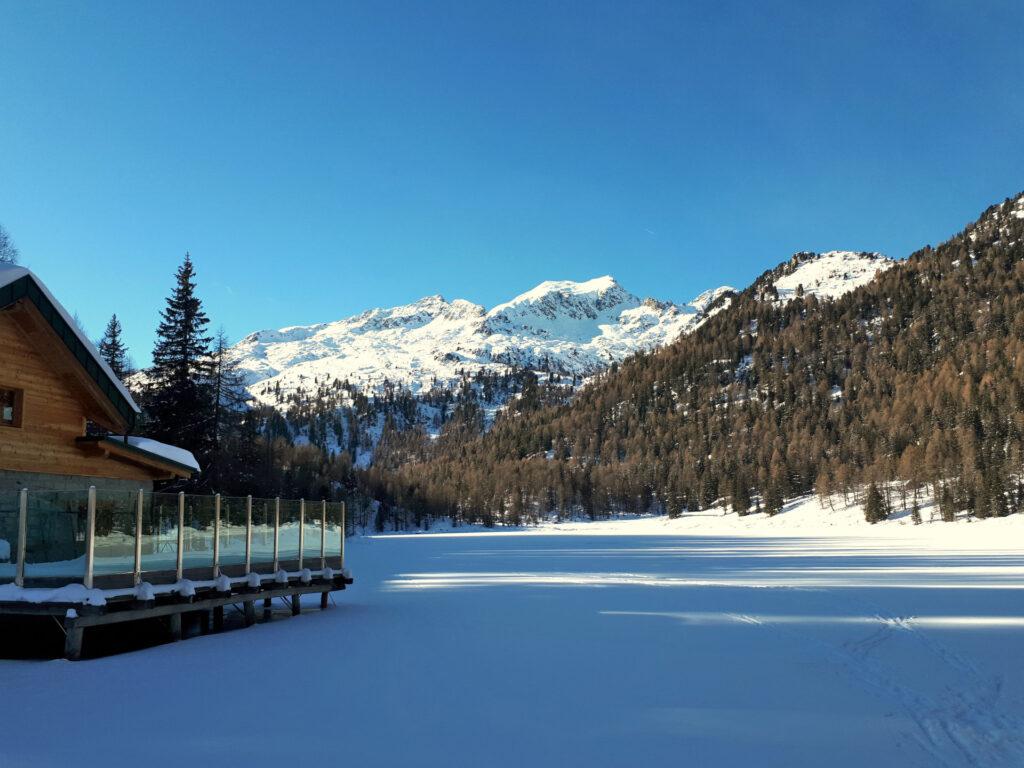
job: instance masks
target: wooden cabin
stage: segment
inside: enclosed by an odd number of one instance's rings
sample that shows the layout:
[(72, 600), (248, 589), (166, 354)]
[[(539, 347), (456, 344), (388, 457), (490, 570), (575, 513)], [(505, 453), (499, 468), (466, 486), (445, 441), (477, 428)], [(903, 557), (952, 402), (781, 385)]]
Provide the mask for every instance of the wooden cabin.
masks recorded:
[[(152, 489), (155, 480), (188, 477), (199, 468), (190, 452), (130, 434), (140, 411), (132, 396), (58, 302), (35, 275), (23, 267), (0, 265), (0, 493), (27, 488), (35, 490), (81, 490), (90, 486), (113, 490)], [(89, 435), (89, 423), (111, 433), (106, 436)]]

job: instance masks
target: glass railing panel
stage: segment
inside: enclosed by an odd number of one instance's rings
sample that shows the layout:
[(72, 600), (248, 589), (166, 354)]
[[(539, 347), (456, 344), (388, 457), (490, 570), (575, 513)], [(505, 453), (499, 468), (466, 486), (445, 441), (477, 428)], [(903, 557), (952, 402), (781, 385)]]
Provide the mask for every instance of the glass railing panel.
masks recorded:
[(221, 496), (220, 525), (219, 562), (222, 566), (233, 565), (244, 565), (246, 552), (246, 532), (247, 528), (246, 497)]
[(73, 491), (29, 491), (28, 496), (25, 579), (42, 578), (64, 580), (68, 582), (82, 582), (85, 574), (85, 535), (87, 520), (88, 493), (85, 489)]
[(93, 573), (97, 576), (110, 575), (131, 574), (134, 570), (136, 515), (137, 517), (138, 491), (118, 491), (96, 490), (96, 505)]
[(316, 502), (306, 502), (304, 535), (303, 540), (303, 566), (315, 570), (320, 569), (323, 503), (317, 500)]
[(327, 509), (326, 541), (325, 543), (326, 555), (329, 564), (338, 562), (330, 558), (340, 558), (342, 538), (342, 502), (328, 502)]
[(182, 552), (184, 569), (201, 568), (213, 568), (213, 552), (215, 505), (214, 496), (185, 495), (185, 519)]
[(252, 516), (251, 570), (268, 574), (271, 569), (274, 561), (274, 517), (275, 503), (273, 499), (253, 499)]
[(280, 505), (279, 561), (297, 561), (299, 556), (300, 504), (299, 500), (289, 500), (281, 499)]
[(16, 567), (20, 503), (20, 493), (16, 491), (0, 491), (0, 583), (7, 583), (14, 580), (16, 573)]
[(141, 548), (141, 564), (144, 580), (147, 573), (161, 572), (166, 573), (175, 571), (177, 563), (178, 507), (178, 493), (151, 493), (144, 496)]

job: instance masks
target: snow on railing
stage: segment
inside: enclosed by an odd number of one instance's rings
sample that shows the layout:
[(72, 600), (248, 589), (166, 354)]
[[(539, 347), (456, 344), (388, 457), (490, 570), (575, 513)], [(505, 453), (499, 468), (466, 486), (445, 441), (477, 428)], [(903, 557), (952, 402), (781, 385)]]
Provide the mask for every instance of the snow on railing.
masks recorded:
[(283, 569), (344, 570), (345, 502), (198, 495), (151, 492), (101, 491), (92, 486), (86, 491), (19, 491), (15, 513), (12, 493), (0, 500), (0, 535), (11, 552), (0, 561), (0, 583), (13, 581), (20, 588), (28, 582), (80, 583), (90, 590), (98, 577), (136, 586), (150, 580), (181, 580), (186, 577), (218, 579), (225, 571), (237, 578), (260, 572), (274, 574)]

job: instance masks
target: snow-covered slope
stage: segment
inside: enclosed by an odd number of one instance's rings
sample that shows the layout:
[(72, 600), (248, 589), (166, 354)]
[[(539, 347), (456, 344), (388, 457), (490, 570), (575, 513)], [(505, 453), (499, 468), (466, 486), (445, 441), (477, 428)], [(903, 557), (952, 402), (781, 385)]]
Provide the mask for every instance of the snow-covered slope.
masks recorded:
[(770, 274), (767, 284), (774, 285), (779, 301), (787, 301), (797, 296), (801, 288), (804, 295), (814, 295), (821, 299), (834, 299), (871, 281), (878, 272), (892, 267), (895, 262), (880, 253), (841, 251), (831, 251), (823, 253), (799, 252)]
[(733, 289), (725, 287), (706, 292), (687, 305), (640, 298), (625, 290), (613, 277), (606, 276), (583, 282), (549, 281), (490, 310), (464, 300), (447, 301), (438, 294), (395, 308), (370, 310), (352, 318), (317, 325), (259, 331), (246, 337), (234, 348), (255, 396), (268, 402), (278, 387), (283, 394), (325, 382), (346, 381), (372, 393), (386, 382), (399, 383), (416, 392), (457, 381), (460, 371), (502, 371), (514, 366), (586, 377), (636, 352), (661, 346), (696, 328), (708, 316), (729, 302)]

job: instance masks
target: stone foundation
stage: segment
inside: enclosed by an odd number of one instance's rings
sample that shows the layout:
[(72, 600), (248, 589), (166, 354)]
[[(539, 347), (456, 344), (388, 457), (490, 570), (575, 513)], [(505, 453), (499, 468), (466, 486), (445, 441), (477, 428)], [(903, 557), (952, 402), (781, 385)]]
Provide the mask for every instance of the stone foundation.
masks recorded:
[(33, 491), (69, 491), (76, 490), (85, 491), (91, 486), (95, 486), (97, 490), (118, 491), (136, 491), (140, 488), (148, 492), (153, 490), (153, 482), (149, 480), (130, 480), (83, 476), (27, 472), (22, 472), (0, 469), (0, 493), (20, 491), (22, 487)]

